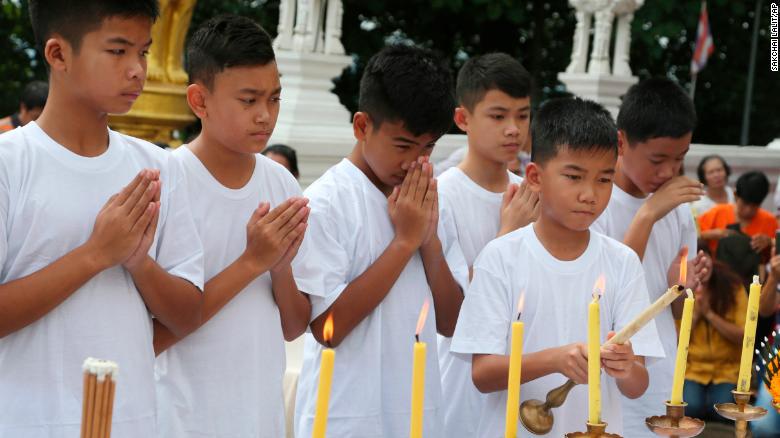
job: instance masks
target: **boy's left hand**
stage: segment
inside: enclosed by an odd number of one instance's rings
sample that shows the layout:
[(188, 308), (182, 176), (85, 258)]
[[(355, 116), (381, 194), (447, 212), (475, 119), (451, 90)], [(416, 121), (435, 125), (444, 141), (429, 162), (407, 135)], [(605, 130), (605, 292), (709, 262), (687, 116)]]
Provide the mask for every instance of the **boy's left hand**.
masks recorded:
[[(139, 245), (129, 258), (122, 265), (130, 272), (139, 267), (147, 256), (153, 242), (157, 227), (159, 218), (161, 187), (160, 183), (152, 201), (157, 203), (157, 208), (152, 219), (143, 234)], [(159, 181), (160, 171), (155, 169), (155, 175), (153, 178), (154, 181)]]
[(430, 166), (430, 170), (427, 176), (431, 181), (427, 188), (428, 192), (433, 194), (432, 210), (430, 213), (430, 221), (428, 225), (428, 231), (423, 241), (422, 246), (425, 247), (438, 239), (438, 230), (439, 208), (438, 200), (437, 181), (433, 176), (434, 174), (433, 166), (426, 155), (417, 159), (420, 164), (427, 162)]
[[(614, 344), (601, 347), (601, 363), (604, 370), (607, 374), (616, 379), (622, 379), (630, 376), (632, 370), (635, 364), (635, 356), (630, 341), (623, 344)], [(615, 331), (610, 331), (607, 336), (607, 341), (615, 336)]]

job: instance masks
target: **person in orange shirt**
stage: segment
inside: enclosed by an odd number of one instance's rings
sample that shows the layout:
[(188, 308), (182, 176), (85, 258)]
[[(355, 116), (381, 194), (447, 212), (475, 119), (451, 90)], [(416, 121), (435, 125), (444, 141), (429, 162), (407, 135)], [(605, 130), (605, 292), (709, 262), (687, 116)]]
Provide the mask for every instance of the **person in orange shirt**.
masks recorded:
[(735, 204), (718, 204), (699, 217), (698, 221), (701, 232), (701, 239), (707, 240), (712, 253), (716, 254), (718, 241), (736, 231), (727, 227), (733, 224), (743, 233), (751, 237), (751, 248), (759, 254), (766, 252), (771, 247), (771, 240), (778, 228), (778, 223), (773, 214), (759, 207), (769, 192), (769, 180), (763, 172), (751, 171), (740, 176), (736, 183)]
[(6, 132), (26, 124), (37, 119), (41, 113), (46, 102), (48, 94), (48, 83), (44, 81), (34, 81), (27, 84), (22, 91), (19, 108), (18, 112), (6, 117), (0, 119), (0, 133)]

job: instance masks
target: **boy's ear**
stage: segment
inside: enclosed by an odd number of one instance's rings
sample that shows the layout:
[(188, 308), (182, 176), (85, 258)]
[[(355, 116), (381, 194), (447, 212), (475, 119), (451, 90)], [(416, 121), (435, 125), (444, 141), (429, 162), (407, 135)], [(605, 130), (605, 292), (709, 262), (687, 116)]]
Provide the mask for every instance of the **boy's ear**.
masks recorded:
[(534, 162), (530, 162), (526, 168), (526, 175), (525, 180), (533, 192), (537, 193), (541, 193), (541, 166)]
[(356, 112), (353, 117), (353, 130), (356, 140), (361, 141), (365, 141), (369, 127), (371, 121), (367, 113), (363, 112)]
[(468, 116), (467, 109), (462, 106), (458, 106), (455, 110), (454, 115), (454, 122), (459, 129), (464, 132), (467, 132), (468, 122)]
[(207, 90), (202, 84), (195, 83), (188, 86), (186, 90), (186, 97), (189, 106), (195, 115), (200, 119), (204, 119), (208, 115), (206, 107), (206, 96)]
[(54, 36), (46, 41), (43, 54), (46, 61), (49, 65), (52, 71), (67, 71), (69, 56), (73, 53), (72, 48), (63, 38)]

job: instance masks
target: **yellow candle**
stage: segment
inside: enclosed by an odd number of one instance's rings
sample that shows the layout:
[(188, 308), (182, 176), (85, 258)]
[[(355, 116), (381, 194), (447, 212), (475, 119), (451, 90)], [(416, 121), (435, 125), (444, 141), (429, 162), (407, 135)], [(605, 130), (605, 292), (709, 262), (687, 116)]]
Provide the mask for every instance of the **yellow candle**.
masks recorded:
[[(328, 414), (329, 402), (335, 358), (335, 350), (328, 348), (322, 351), (321, 357), (319, 381), (315, 414), (312, 435), (313, 438), (325, 438)], [(324, 325), (323, 332), (323, 338), (327, 343), (332, 339), (333, 331), (333, 322), (332, 315), (329, 315)]]
[[(520, 400), (521, 366), (524, 324), (520, 321), (514, 321), (511, 327), (511, 338), (510, 361), (508, 378), (507, 397), (505, 421), (505, 438), (516, 438), (517, 434), (517, 426)], [(524, 294), (521, 294), (518, 305), (518, 320), (522, 311)]]
[(589, 305), (588, 312), (588, 381), (589, 409), (588, 422), (591, 424), (600, 424), (601, 422), (600, 360), (600, 350), (601, 346), (600, 337), (600, 310), (599, 299), (604, 290), (605, 284), (605, 280), (602, 274), (598, 279), (594, 287), (593, 300)]
[(427, 315), (429, 304), (427, 299), (424, 303), (418, 319), (416, 335), (417, 340), (414, 345), (413, 355), (412, 384), (411, 392), (412, 392), (410, 427), (410, 438), (421, 438), (423, 435), (423, 420), (424, 400), (425, 378), (426, 352), (426, 343), (419, 341), (419, 336), (424, 326)]
[(694, 298), (691, 290), (687, 288), (686, 292), (688, 296), (684, 301), (684, 305), (680, 327), (673, 382), (672, 392), (670, 402), (674, 405), (680, 405), (684, 402), (682, 397), (687, 363), (687, 359), (691, 330), (692, 318), (694, 307)]
[(413, 375), (412, 380), (412, 405), (410, 435), (411, 438), (418, 438), (422, 437), (423, 423), (424, 394), (425, 369), (426, 357), (426, 343), (422, 342), (415, 342), (414, 347)]
[(761, 286), (757, 276), (753, 276), (753, 282), (750, 287), (743, 339), (743, 346), (738, 380), (737, 391), (744, 392), (748, 392), (750, 388), (753, 352), (754, 348), (756, 327), (757, 324), (759, 299), (761, 291)]

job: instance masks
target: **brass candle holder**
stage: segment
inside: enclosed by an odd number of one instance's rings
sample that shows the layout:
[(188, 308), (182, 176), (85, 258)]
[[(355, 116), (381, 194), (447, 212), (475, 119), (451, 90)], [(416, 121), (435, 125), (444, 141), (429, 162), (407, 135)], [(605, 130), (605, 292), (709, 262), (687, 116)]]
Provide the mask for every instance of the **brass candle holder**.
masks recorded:
[(735, 437), (740, 438), (745, 438), (747, 435), (747, 422), (758, 419), (766, 415), (768, 411), (764, 408), (751, 405), (749, 403), (751, 396), (751, 392), (744, 392), (733, 390), (732, 393), (736, 403), (721, 403), (713, 405), (715, 409), (722, 417), (734, 420), (736, 424)]
[(620, 435), (606, 432), (607, 423), (597, 423), (599, 424), (586, 423), (587, 432), (578, 432), (568, 433), (564, 436), (567, 438), (622, 438)]
[(549, 392), (546, 397), (546, 401), (542, 402), (538, 400), (527, 400), (521, 404), (519, 414), (520, 420), (523, 426), (530, 432), (537, 435), (543, 435), (548, 433), (552, 428), (554, 421), (554, 417), (551, 410), (561, 406), (565, 401), (568, 394), (576, 385), (574, 381), (568, 380), (565, 384)]
[(697, 436), (702, 432), (705, 426), (705, 422), (701, 420), (685, 416), (685, 411), (686, 403), (675, 405), (665, 401), (666, 409), (666, 415), (649, 417), (645, 420), (648, 428), (657, 435), (673, 438), (684, 438)]

